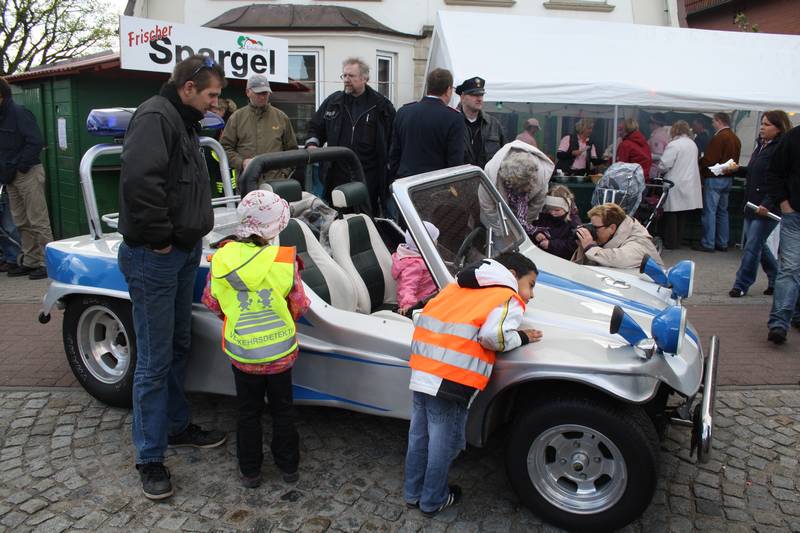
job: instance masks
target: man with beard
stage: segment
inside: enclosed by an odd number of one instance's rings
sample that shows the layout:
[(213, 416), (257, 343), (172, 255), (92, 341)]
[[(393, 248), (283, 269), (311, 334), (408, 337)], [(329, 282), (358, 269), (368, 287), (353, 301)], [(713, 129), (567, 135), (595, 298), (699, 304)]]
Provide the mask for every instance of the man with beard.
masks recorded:
[[(297, 141), (291, 122), (286, 114), (269, 103), (271, 88), (265, 75), (254, 75), (248, 81), (246, 89), (249, 104), (233, 113), (225, 126), (220, 142), (225, 150), (231, 167), (240, 176), (254, 157), (263, 154), (297, 149)], [(259, 186), (264, 179), (286, 178), (291, 174), (292, 168), (271, 170), (259, 178)]]
[(482, 168), (506, 142), (502, 127), (499, 120), (483, 112), (485, 85), (485, 80), (477, 76), (466, 80), (456, 88), (456, 92), (460, 97), (460, 108), (464, 118), (466, 127), (465, 136), (465, 162)]
[[(388, 188), (386, 182), (386, 170), (392, 126), (395, 115), (395, 109), (390, 101), (368, 85), (370, 68), (361, 58), (350, 57), (344, 60), (341, 77), (345, 88), (329, 96), (321, 105), (310, 122), (306, 148), (311, 149), (324, 145), (348, 147), (356, 153), (362, 165), (373, 211), (377, 214), (379, 207), (384, 204), (388, 196)], [(329, 200), (331, 191), (337, 186), (350, 181), (351, 177), (345, 165), (337, 163), (321, 167), (321, 178), (325, 186), (325, 197)]]

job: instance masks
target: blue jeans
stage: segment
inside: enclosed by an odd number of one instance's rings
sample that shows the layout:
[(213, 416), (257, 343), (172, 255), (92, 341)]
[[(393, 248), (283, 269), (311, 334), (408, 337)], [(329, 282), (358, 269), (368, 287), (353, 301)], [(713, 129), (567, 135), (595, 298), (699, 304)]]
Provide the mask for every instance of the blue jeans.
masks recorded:
[(744, 218), (743, 233), (746, 237), (740, 266), (737, 272), (734, 287), (746, 293), (755, 281), (759, 264), (767, 275), (769, 288), (774, 286), (778, 268), (778, 262), (766, 244), (766, 240), (777, 225), (777, 222), (766, 217)]
[(800, 211), (791, 213), (782, 213), (779, 252), (779, 267), (775, 282), (775, 289), (772, 308), (767, 327), (788, 330), (790, 322), (800, 322), (800, 303), (797, 298), (800, 294)]
[(202, 250), (200, 242), (190, 251), (184, 251), (174, 246), (168, 254), (159, 254), (144, 246), (131, 247), (122, 242), (118, 254), (119, 266), (127, 281), (132, 302), (137, 356), (133, 386), (133, 417), (132, 432), (137, 464), (163, 462), (169, 435), (179, 434), (188, 426), (190, 418), (189, 406), (184, 393), (185, 368), (190, 349), (193, 288)]
[(406, 502), (417, 503), (422, 511), (431, 512), (438, 510), (445, 502), (449, 495), (448, 476), (451, 463), (466, 445), (465, 432), (467, 416), (467, 407), (454, 401), (442, 399), (414, 390), (412, 414), (409, 431), (405, 470), (404, 495)]
[(728, 205), (729, 193), (731, 186), (731, 178), (706, 178), (703, 183), (703, 207), (702, 216), (703, 236), (701, 240), (701, 245), (706, 248), (727, 247), (729, 239), (729, 228)]
[(21, 252), (20, 247), (21, 238), (13, 219), (8, 199), (8, 194), (4, 189), (0, 198), (0, 253), (1, 251), (0, 260), (8, 263), (17, 264)]

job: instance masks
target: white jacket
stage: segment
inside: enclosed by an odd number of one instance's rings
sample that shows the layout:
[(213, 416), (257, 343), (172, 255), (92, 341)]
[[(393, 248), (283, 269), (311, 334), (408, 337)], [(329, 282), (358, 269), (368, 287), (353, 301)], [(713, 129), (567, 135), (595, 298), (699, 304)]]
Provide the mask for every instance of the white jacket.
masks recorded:
[(659, 167), (662, 173), (666, 171), (664, 178), (674, 182), (674, 186), (670, 190), (663, 209), (668, 212), (684, 211), (702, 208), (702, 198), (701, 181), (698, 162), (699, 154), (695, 141), (684, 134), (670, 141), (659, 162)]
[[(498, 352), (509, 351), (522, 345), (521, 335), (518, 331), (523, 319), (524, 309), (516, 298), (512, 297), (509, 300), (491, 311), (478, 333), (478, 342), (487, 349)], [(470, 282), (459, 281), (459, 286), (474, 288), (503, 285), (510, 288), (516, 292), (518, 288), (518, 283), (515, 277), (506, 267), (491, 259), (484, 259), (474, 271), (474, 278), (470, 275)], [(412, 369), (410, 384), (410, 390), (424, 393), (432, 396), (436, 396), (442, 383), (442, 378), (422, 371)], [(466, 277), (459, 273), (460, 280)]]
[(664, 264), (647, 229), (632, 217), (627, 216), (625, 220), (620, 224), (612, 238), (602, 246), (594, 246), (585, 251), (579, 246), (572, 258), (573, 262), (624, 269), (639, 268), (645, 253), (653, 258), (663, 268)]

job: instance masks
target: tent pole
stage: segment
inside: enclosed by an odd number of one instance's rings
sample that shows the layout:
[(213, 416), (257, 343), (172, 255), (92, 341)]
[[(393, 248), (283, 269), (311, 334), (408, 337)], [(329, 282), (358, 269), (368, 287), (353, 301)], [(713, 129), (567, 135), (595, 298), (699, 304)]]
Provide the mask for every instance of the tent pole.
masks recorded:
[(618, 137), (617, 133), (618, 129), (618, 105), (614, 105), (614, 120), (612, 128), (614, 141), (613, 142), (612, 163), (616, 163), (616, 157)]

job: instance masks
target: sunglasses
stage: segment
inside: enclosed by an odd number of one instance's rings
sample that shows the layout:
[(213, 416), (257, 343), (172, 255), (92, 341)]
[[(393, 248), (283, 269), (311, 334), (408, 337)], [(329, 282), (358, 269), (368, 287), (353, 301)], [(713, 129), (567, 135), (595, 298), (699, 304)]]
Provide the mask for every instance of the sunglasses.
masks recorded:
[(216, 64), (209, 56), (205, 56), (201, 64), (196, 68), (195, 68), (190, 77), (191, 81), (199, 74), (201, 70), (205, 68), (210, 70), (214, 68)]

